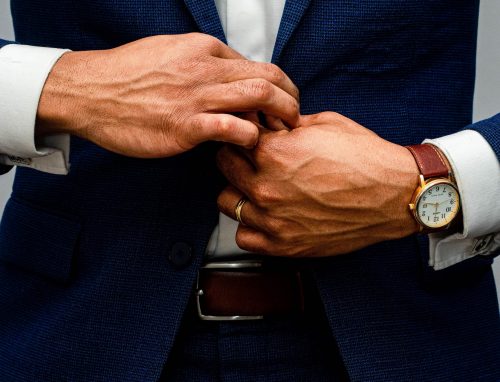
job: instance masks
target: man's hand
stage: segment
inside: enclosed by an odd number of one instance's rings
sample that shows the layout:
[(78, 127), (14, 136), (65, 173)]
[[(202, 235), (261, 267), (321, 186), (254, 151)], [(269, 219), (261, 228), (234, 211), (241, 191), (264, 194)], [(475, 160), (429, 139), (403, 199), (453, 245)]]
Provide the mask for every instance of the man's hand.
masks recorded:
[(378, 242), (404, 237), (419, 230), (408, 209), (408, 204), (417, 185), (419, 171), (412, 155), (406, 148), (389, 142), (347, 118), (335, 113), (326, 113), (302, 117), (300, 127), (291, 131), (284, 130), (276, 132), (262, 131), (257, 147), (252, 151), (226, 146), (218, 154), (218, 165), (231, 184), (219, 197), (219, 206), (222, 212), (233, 218), (235, 206), (243, 196), (249, 199), (242, 209), (241, 214), (244, 225), (239, 225), (236, 240), (241, 249), (264, 254), (282, 256), (320, 257), (348, 253)]
[(299, 117), (298, 90), (288, 77), (274, 65), (248, 61), (218, 40), (207, 35), (194, 33), (183, 35), (150, 37), (113, 49), (101, 51), (71, 52), (62, 56), (49, 76), (42, 93), (37, 116), (37, 135), (60, 133), (70, 133), (87, 139), (109, 150), (128, 156), (147, 158), (171, 156), (188, 150), (202, 142), (212, 140), (227, 142), (249, 148), (253, 147), (258, 139), (258, 129), (254, 123), (232, 115), (238, 112), (262, 111), (265, 115), (283, 120), (289, 127), (296, 127)]

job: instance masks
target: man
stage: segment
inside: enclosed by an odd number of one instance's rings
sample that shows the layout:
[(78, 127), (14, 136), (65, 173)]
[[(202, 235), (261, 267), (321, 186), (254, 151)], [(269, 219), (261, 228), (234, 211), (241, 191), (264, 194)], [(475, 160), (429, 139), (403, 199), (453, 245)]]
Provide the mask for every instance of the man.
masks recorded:
[[(478, 2), (446, 2), (254, 1), (243, 5), (235, 1), (105, 2), (42, 2), (16, 0), (12, 6), (18, 44), (3, 43), (1, 53), (3, 164), (19, 164), (15, 186), (0, 227), (0, 324), (0, 363), (4, 381), (152, 381), (159, 380), (303, 381), (498, 380), (499, 320), (491, 263), (499, 248), (500, 212), (494, 196), (500, 188), (498, 117), (470, 125)], [(241, 249), (254, 253), (241, 258), (234, 238)], [(71, 52), (32, 46), (68, 47)], [(241, 224), (218, 215), (217, 200), (221, 211)], [(209, 141), (228, 142), (229, 146), (201, 143)], [(230, 185), (220, 178), (216, 162)], [(254, 62), (272, 60), (277, 66)]]

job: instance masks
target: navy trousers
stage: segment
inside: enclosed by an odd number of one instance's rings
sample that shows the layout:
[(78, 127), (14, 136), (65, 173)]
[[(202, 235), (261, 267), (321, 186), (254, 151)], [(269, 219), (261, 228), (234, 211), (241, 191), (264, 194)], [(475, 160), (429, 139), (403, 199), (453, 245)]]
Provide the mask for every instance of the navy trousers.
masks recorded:
[(348, 381), (347, 374), (334, 339), (328, 326), (321, 302), (311, 284), (306, 282), (306, 302), (305, 315), (298, 317), (293, 316), (270, 318), (258, 321), (214, 322), (199, 320), (196, 316), (194, 307), (188, 309), (181, 330), (159, 382), (235, 382), (343, 382)]

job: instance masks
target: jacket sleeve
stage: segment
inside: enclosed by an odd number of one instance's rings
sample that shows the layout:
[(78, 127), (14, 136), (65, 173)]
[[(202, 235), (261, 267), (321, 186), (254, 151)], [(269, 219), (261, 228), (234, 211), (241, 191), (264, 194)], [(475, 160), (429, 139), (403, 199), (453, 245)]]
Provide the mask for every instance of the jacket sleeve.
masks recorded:
[(11, 41), (0, 39), (0, 48), (1, 48), (6, 45), (16, 43)]
[(469, 125), (466, 129), (474, 130), (481, 134), (488, 142), (492, 148), (496, 155), (498, 160), (500, 161), (500, 113), (490, 118)]

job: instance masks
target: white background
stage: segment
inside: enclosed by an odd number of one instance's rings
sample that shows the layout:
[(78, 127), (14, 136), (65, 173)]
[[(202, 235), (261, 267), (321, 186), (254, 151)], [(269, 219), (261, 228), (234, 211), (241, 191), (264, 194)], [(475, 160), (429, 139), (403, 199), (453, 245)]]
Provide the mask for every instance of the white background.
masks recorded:
[[(496, 0), (481, 0), (477, 70), (476, 89), (474, 108), (474, 120), (483, 119), (500, 112), (500, 6), (500, 1)], [(13, 39), (13, 34), (9, 8), (9, 0), (0, 0), (0, 38)], [(13, 175), (13, 171), (11, 173), (0, 177), (0, 215), (3, 210), (4, 205), (10, 194)], [(500, 296), (500, 260), (496, 260), (494, 268), (497, 281), (497, 288)]]

